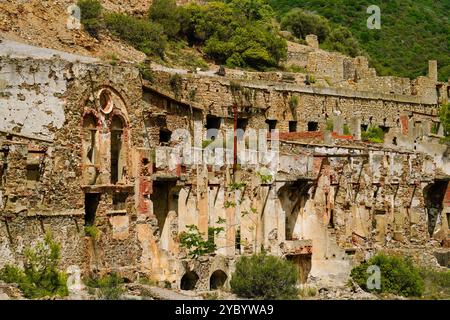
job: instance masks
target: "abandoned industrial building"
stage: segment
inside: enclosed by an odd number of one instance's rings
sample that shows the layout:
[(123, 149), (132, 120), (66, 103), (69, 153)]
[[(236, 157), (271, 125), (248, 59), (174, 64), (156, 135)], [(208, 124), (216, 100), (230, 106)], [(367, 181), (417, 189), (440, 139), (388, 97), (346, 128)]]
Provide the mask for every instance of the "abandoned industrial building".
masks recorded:
[[(143, 76), (142, 70), (131, 63), (108, 64), (97, 60), (39, 48), (0, 55), (0, 265), (22, 262), (24, 248), (42, 239), (49, 230), (61, 244), (63, 268), (77, 266), (84, 274), (116, 271), (131, 281), (144, 276), (184, 290), (212, 290), (228, 286), (237, 257), (263, 251), (295, 261), (303, 284), (313, 277), (345, 283), (352, 266), (380, 248), (407, 253), (446, 264), (450, 250), (450, 162), (448, 146), (439, 142), (443, 134), (438, 115), (439, 105), (449, 101), (450, 83), (437, 82), (437, 62), (430, 60), (428, 75), (413, 79), (377, 76), (364, 57), (353, 58), (320, 50), (315, 36), (307, 36), (307, 45), (298, 45), (298, 50), (289, 52), (289, 60), (306, 69), (308, 74), (280, 72), (248, 72), (226, 69), (219, 73), (183, 71), (153, 66), (151, 79)], [(223, 227), (222, 231), (213, 235), (217, 249), (215, 253), (194, 260), (180, 245), (180, 235), (193, 225), (207, 238), (209, 227)], [(360, 132), (375, 124), (385, 131), (384, 143), (363, 142)], [(95, 226), (99, 231), (97, 238), (85, 233), (85, 226)], [(216, 162), (203, 162), (207, 154), (214, 154)], [(251, 148), (252, 139), (259, 148)], [(241, 153), (234, 155), (239, 144)]]

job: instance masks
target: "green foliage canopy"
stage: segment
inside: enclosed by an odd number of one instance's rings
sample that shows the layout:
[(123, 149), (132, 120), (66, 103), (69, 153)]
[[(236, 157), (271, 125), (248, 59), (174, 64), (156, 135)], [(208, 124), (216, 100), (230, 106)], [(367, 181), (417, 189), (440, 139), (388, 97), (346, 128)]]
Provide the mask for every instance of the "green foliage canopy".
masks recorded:
[(294, 264), (278, 257), (263, 254), (253, 255), (249, 257), (245, 256), (241, 257), (236, 264), (236, 270), (233, 274), (230, 283), (232, 291), (239, 296), (244, 298), (261, 299), (267, 300), (270, 299), (294, 299), (298, 297), (298, 291), (296, 286), (298, 281), (298, 269)]
[[(419, 269), (414, 266), (411, 260), (400, 257), (387, 255), (382, 253), (379, 253), (367, 261), (352, 269), (351, 276), (363, 290), (370, 292), (376, 292), (391, 293), (408, 297), (417, 296), (415, 297), (420, 297), (424, 290), (424, 285)], [(369, 289), (367, 286), (367, 280), (371, 274), (367, 272), (369, 266), (379, 266), (381, 273), (381, 285), (380, 290), (376, 289)]]
[(43, 242), (38, 243), (34, 248), (26, 248), (24, 252), (25, 258), (23, 270), (13, 265), (6, 265), (0, 272), (0, 279), (8, 283), (17, 283), (26, 298), (32, 299), (53, 296), (68, 296), (67, 279), (66, 274), (58, 270), (58, 266), (60, 259), (60, 245), (52, 239), (51, 235), (47, 234)]

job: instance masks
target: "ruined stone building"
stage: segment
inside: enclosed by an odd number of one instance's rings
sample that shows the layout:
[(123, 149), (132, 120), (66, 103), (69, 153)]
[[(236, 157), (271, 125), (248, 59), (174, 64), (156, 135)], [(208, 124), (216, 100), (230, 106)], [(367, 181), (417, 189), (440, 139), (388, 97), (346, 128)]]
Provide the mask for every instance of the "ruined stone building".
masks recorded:
[[(296, 262), (303, 283), (312, 277), (344, 282), (353, 265), (381, 249), (405, 252), (420, 257), (436, 257), (442, 263), (450, 250), (450, 164), (448, 147), (440, 143), (442, 132), (438, 115), (439, 105), (449, 100), (450, 83), (437, 82), (437, 64), (430, 60), (428, 76), (411, 79), (377, 76), (364, 57), (351, 58), (319, 50), (315, 37), (308, 37), (308, 45), (290, 48), (288, 62), (303, 67), (306, 73), (259, 73), (224, 69), (219, 72), (189, 72), (154, 66), (144, 72), (133, 64), (121, 63), (112, 65), (92, 59), (31, 47), (0, 55), (0, 267), (7, 263), (22, 264), (24, 249), (40, 241), (48, 230), (62, 245), (62, 267), (78, 266), (84, 274), (116, 271), (129, 280), (144, 276), (184, 289), (214, 289), (227, 284), (238, 256), (264, 251)], [(214, 236), (217, 252), (192, 260), (180, 246), (179, 235), (193, 224), (207, 237), (209, 227), (223, 227), (223, 231)], [(386, 132), (384, 144), (361, 141), (361, 131), (376, 124)], [(236, 143), (244, 150), (239, 156), (239, 164), (234, 163), (234, 136), (235, 120), (240, 133)], [(264, 154), (274, 154), (279, 161), (273, 166), (272, 160), (251, 162), (252, 157), (264, 160)], [(267, 146), (267, 153), (251, 148), (249, 141), (256, 138), (258, 144)], [(225, 161), (211, 162), (199, 161), (212, 152)], [(94, 226), (99, 230), (98, 237), (89, 236), (84, 226)], [(221, 144), (228, 140), (231, 128), (233, 144)], [(193, 133), (188, 144), (184, 132)], [(270, 175), (263, 169), (276, 168)], [(206, 142), (216, 145), (214, 150)]]

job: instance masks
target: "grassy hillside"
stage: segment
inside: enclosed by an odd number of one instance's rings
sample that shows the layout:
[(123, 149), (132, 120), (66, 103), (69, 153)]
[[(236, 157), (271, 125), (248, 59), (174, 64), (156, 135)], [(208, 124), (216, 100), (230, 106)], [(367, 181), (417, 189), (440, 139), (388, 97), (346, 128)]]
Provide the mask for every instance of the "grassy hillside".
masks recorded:
[[(414, 78), (420, 75), (426, 75), (429, 60), (438, 59), (440, 80), (445, 81), (450, 77), (450, 22), (449, 18), (450, 6), (450, 0), (384, 0), (380, 1), (366, 0), (268, 0), (280, 18), (291, 9), (297, 7), (318, 13), (337, 25), (348, 26), (359, 41), (363, 49), (370, 55), (372, 64), (381, 75), (394, 75)], [(378, 5), (381, 9), (381, 15), (382, 25), (381, 30), (369, 30), (365, 24), (369, 16), (366, 12), (367, 7), (373, 4)]]

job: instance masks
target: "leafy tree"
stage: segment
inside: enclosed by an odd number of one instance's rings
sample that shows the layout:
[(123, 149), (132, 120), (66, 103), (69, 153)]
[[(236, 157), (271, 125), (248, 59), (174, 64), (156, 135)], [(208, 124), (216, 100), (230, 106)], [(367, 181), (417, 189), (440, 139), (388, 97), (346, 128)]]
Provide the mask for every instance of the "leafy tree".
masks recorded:
[(308, 12), (298, 8), (290, 10), (281, 20), (281, 25), (282, 29), (290, 31), (298, 38), (303, 39), (309, 34), (313, 34), (317, 35), (320, 42), (324, 41), (327, 37), (330, 32), (330, 26), (328, 20), (325, 18), (316, 14)]
[(225, 64), (231, 67), (253, 68), (260, 70), (277, 66), (286, 55), (287, 47), (286, 41), (277, 35), (270, 22), (273, 12), (264, 0), (247, 0), (242, 1), (210, 2), (203, 5), (192, 4), (185, 7), (182, 14), (182, 29), (181, 33), (185, 36), (190, 44), (204, 45), (204, 52), (218, 63)]
[(188, 255), (192, 258), (196, 258), (205, 255), (210, 254), (215, 252), (217, 248), (216, 244), (214, 242), (214, 236), (223, 231), (224, 231), (224, 228), (214, 228), (212, 227), (208, 228), (208, 238), (209, 239), (205, 240), (202, 234), (199, 230), (197, 226), (193, 225), (188, 225), (187, 227), (188, 231), (180, 234), (180, 246), (188, 250)]
[(23, 270), (11, 265), (6, 265), (0, 272), (0, 279), (9, 283), (17, 283), (25, 297), (32, 299), (36, 298), (40, 298), (48, 296), (64, 296), (68, 295), (67, 280), (66, 274), (58, 270), (58, 266), (60, 259), (60, 245), (53, 240), (50, 234), (47, 234), (43, 242), (38, 243), (35, 248), (27, 248), (24, 253), (25, 257), (24, 266)]
[(269, 30), (264, 29), (259, 25), (250, 25), (237, 28), (233, 36), (227, 42), (217, 37), (213, 37), (207, 41), (204, 49), (206, 53), (220, 63), (225, 63), (231, 67), (251, 67), (259, 70), (263, 70), (269, 67), (276, 67), (281, 59), (285, 57), (287, 44), (284, 40), (276, 36)]
[(364, 54), (360, 47), (359, 43), (356, 38), (354, 38), (351, 32), (348, 28), (343, 27), (339, 27), (332, 30), (324, 43), (323, 47), (329, 50), (334, 50), (353, 57)]
[(235, 11), (243, 13), (246, 19), (255, 21), (260, 20), (269, 21), (274, 18), (275, 14), (271, 6), (267, 2), (266, 0), (228, 0), (232, 7)]
[(183, 8), (181, 15), (182, 34), (185, 35), (188, 40), (191, 44), (195, 43), (202, 44), (207, 40), (214, 35), (221, 38), (227, 39), (232, 35), (233, 29), (239, 25), (238, 21), (234, 18), (234, 12), (230, 6), (221, 2), (211, 2), (204, 5), (190, 4)]
[[(414, 266), (410, 259), (406, 259), (401, 257), (387, 255), (382, 253), (379, 253), (367, 261), (352, 269), (351, 276), (363, 290), (370, 292), (378, 292), (391, 293), (408, 297), (415, 296), (420, 297), (422, 294), (424, 289), (424, 285), (419, 269)], [(367, 271), (370, 266), (379, 266), (381, 273), (381, 284), (380, 289), (374, 288), (370, 290), (367, 286), (367, 281), (370, 275)]]
[(115, 35), (134, 46), (134, 47), (148, 55), (154, 54), (163, 57), (166, 45), (166, 37), (164, 34), (162, 26), (153, 22), (117, 13), (110, 13), (105, 16), (105, 22), (108, 29)]
[(149, 14), (149, 18), (154, 22), (162, 25), (164, 32), (167, 36), (172, 38), (176, 36), (180, 30), (180, 11), (177, 5), (175, 0), (153, 0), (152, 6), (150, 7)]
[(244, 298), (263, 299), (294, 299), (298, 297), (298, 291), (297, 287), (298, 277), (298, 269), (294, 264), (280, 258), (263, 253), (253, 255), (249, 257), (244, 256), (240, 258), (236, 264), (236, 270), (233, 274), (230, 283), (232, 291), (239, 296)]
[(103, 9), (101, 3), (97, 0), (79, 0), (76, 5), (80, 8), (81, 14), (81, 22), (88, 33), (92, 36), (97, 38), (99, 31), (102, 27), (102, 22), (101, 17)]

